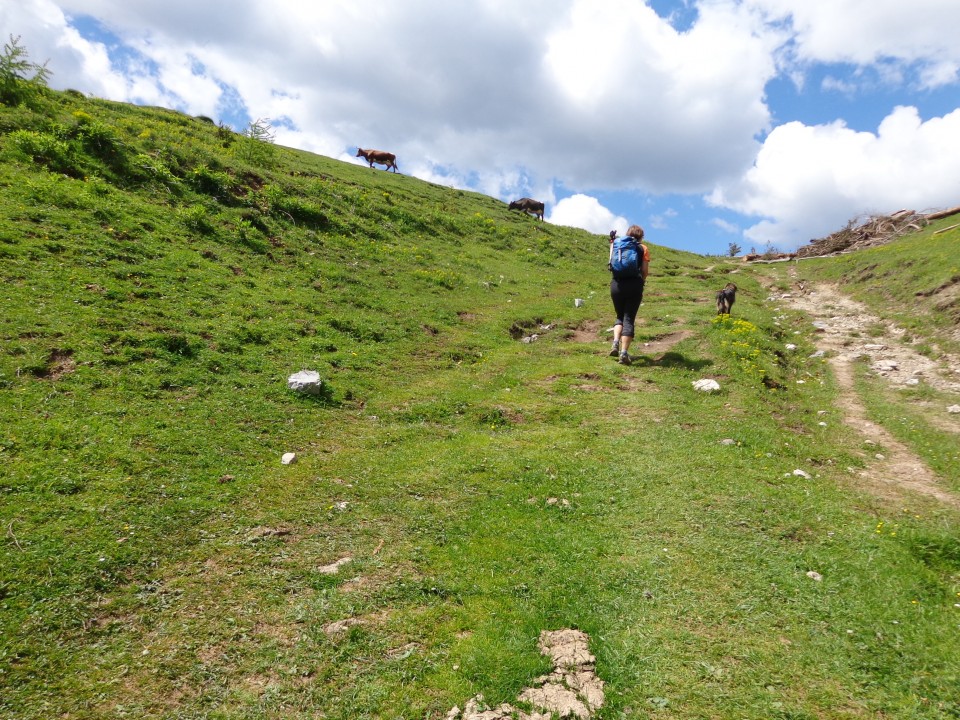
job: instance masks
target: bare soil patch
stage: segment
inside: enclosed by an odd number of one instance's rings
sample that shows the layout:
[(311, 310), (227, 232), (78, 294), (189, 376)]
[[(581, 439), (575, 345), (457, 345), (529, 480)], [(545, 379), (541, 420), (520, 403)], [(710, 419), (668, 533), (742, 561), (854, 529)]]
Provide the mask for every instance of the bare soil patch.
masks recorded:
[(44, 369), (36, 373), (38, 377), (55, 381), (67, 374), (73, 372), (76, 368), (76, 363), (72, 356), (73, 354), (71, 350), (63, 350), (54, 348), (50, 353)]
[(636, 352), (643, 352), (643, 354), (650, 355), (667, 352), (680, 342), (694, 335), (691, 330), (682, 330), (657, 337), (645, 342), (637, 342), (631, 348)]
[(596, 321), (586, 321), (575, 328), (572, 334), (571, 338), (574, 342), (583, 343), (589, 343), (596, 342), (601, 339), (600, 328), (600, 323)]

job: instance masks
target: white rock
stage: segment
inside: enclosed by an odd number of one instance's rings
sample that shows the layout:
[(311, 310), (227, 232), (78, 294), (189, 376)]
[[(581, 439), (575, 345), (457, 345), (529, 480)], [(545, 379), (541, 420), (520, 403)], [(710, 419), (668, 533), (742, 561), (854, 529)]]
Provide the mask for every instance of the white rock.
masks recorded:
[(702, 379), (692, 383), (695, 390), (703, 392), (712, 392), (720, 390), (720, 386), (714, 379)]
[(306, 394), (313, 395), (317, 395), (322, 394), (323, 388), (323, 383), (317, 371), (309, 370), (302, 370), (289, 376), (287, 381), (287, 385), (289, 389)]
[(797, 345), (790, 343), (789, 343), (785, 345), (785, 348), (792, 351), (797, 349)]
[(284, 465), (289, 465), (296, 462), (297, 457), (296, 453), (290, 452), (283, 454), (281, 458), (281, 463)]
[(795, 469), (792, 474), (795, 476), (801, 477), (805, 479), (811, 479), (811, 475), (808, 473), (800, 469)]
[(907, 380), (906, 379), (905, 384), (909, 386), (914, 386), (919, 385), (920, 381), (919, 379), (915, 378), (911, 378)]
[(731, 446), (736, 445), (736, 441), (733, 439), (728, 438), (720, 441), (720, 444), (727, 446)]
[(575, 301), (575, 308), (579, 308), (584, 306), (584, 300), (581, 298), (576, 298)]
[(960, 414), (960, 405), (953, 405), (946, 408), (947, 412), (951, 414)]
[(821, 358), (825, 356), (825, 351), (821, 350), (816, 351), (808, 357), (813, 358)]
[(822, 575), (815, 571), (810, 571), (806, 572), (806, 576), (818, 582), (822, 581)]
[(868, 351), (881, 351), (886, 349), (886, 346), (882, 344), (864, 344), (864, 349)]

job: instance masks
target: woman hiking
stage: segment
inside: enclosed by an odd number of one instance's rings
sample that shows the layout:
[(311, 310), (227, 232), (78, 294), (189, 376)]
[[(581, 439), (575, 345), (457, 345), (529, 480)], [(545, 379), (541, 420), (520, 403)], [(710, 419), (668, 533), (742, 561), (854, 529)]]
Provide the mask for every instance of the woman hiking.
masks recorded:
[(612, 273), (610, 292), (616, 314), (616, 322), (614, 328), (614, 337), (610, 353), (610, 357), (617, 357), (621, 364), (630, 365), (632, 361), (628, 351), (634, 336), (636, 316), (642, 301), (645, 281), (648, 275), (650, 258), (649, 249), (642, 241), (644, 237), (644, 231), (639, 225), (630, 225), (624, 237), (615, 237), (615, 231), (610, 232), (610, 256), (609, 267)]

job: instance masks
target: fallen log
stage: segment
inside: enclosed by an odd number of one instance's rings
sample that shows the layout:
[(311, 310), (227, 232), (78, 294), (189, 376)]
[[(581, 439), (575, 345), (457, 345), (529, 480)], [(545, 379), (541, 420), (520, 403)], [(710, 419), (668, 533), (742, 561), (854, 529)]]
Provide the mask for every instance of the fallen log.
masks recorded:
[(931, 221), (951, 216), (956, 214), (960, 214), (960, 205), (949, 209), (929, 214), (925, 216), (927, 221)]

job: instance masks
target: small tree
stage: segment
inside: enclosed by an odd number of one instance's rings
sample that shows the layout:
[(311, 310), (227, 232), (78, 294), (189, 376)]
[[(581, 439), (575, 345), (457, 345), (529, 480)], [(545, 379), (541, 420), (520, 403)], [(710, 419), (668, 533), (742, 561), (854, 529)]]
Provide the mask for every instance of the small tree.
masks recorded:
[(16, 105), (25, 100), (35, 93), (38, 88), (46, 87), (51, 72), (46, 68), (47, 63), (39, 65), (30, 61), (27, 50), (20, 43), (20, 36), (9, 35), (9, 42), (5, 43), (0, 59), (0, 102), (9, 105)]
[(243, 135), (252, 139), (273, 144), (276, 135), (267, 118), (260, 118), (250, 122), (247, 128), (243, 131)]
[(729, 242), (728, 253), (730, 257), (734, 257), (738, 255), (741, 251), (741, 247), (734, 242)]
[(275, 133), (268, 119), (261, 118), (251, 122), (242, 133), (244, 139), (235, 151), (241, 159), (253, 165), (264, 167), (272, 164), (275, 152), (273, 144), (275, 137)]

